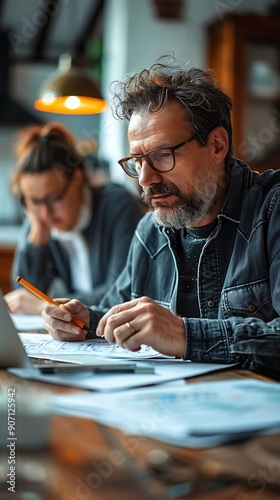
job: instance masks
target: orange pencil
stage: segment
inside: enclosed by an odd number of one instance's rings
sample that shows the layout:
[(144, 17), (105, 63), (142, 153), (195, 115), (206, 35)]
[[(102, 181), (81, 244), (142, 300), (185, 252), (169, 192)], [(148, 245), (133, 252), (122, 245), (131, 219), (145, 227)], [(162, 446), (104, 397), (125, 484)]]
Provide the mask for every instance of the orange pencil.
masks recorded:
[[(19, 276), (15, 278), (17, 282), (18, 282), (31, 292), (37, 296), (41, 299), (45, 301), (53, 304), (57, 306), (60, 306), (60, 304), (41, 291), (31, 284), (24, 279)], [(72, 317), (72, 322), (73, 322), (78, 326), (83, 329), (87, 331), (89, 331), (89, 327), (86, 325), (80, 320), (78, 318)]]

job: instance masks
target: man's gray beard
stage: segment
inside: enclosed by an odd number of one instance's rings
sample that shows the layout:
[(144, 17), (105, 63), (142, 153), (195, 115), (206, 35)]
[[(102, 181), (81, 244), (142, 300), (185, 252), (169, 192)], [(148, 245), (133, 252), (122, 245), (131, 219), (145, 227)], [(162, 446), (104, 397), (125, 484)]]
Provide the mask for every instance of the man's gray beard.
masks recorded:
[(180, 229), (189, 226), (193, 226), (202, 219), (212, 213), (215, 207), (217, 186), (208, 179), (207, 181), (208, 185), (196, 189), (196, 193), (194, 192), (192, 196), (188, 196), (181, 194), (181, 201), (176, 205), (172, 207), (164, 206), (153, 207), (153, 218), (156, 223), (162, 226), (175, 229)]

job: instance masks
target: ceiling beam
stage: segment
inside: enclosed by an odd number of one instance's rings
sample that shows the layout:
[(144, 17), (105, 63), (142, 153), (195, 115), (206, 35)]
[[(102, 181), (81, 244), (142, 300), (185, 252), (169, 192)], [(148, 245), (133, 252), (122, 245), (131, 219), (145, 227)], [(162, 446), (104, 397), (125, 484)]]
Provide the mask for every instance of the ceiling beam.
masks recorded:
[(4, 3), (5, 3), (4, 0), (0, 0), (0, 20), (1, 22), (3, 17), (4, 7), (5, 6)]
[(42, 17), (46, 19), (45, 23), (43, 25), (38, 33), (37, 38), (36, 44), (34, 48), (34, 54), (32, 58), (33, 60), (40, 61), (45, 58), (43, 56), (46, 47), (46, 43), (47, 39), (50, 29), (52, 23), (57, 14), (60, 9), (60, 5), (58, 0), (45, 0), (45, 8), (41, 9)]
[(83, 30), (82, 34), (78, 39), (76, 43), (74, 51), (80, 55), (84, 55), (85, 51), (85, 47), (86, 43), (89, 38), (95, 31), (99, 21), (103, 13), (105, 2), (105, 0), (98, 0), (98, 1), (91, 11), (91, 15), (88, 16), (88, 22)]

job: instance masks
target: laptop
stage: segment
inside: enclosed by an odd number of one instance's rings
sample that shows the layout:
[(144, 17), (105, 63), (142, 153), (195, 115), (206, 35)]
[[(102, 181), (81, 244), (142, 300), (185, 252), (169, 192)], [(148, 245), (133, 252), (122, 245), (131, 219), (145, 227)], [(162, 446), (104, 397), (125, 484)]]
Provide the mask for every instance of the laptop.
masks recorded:
[(27, 368), (32, 368), (33, 366), (32, 362), (28, 357), (21, 342), (11, 318), (6, 305), (3, 298), (1, 291), (0, 292), (0, 316), (1, 320), (0, 333), (0, 368), (10, 368), (14, 367)]

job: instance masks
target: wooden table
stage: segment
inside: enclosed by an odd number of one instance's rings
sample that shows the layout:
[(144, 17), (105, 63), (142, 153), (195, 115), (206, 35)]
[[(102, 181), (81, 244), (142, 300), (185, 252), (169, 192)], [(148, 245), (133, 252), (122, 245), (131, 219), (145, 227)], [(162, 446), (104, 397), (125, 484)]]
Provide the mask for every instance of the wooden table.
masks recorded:
[[(4, 500), (12, 498), (18, 500), (162, 500), (174, 498), (197, 500), (280, 500), (280, 434), (259, 437), (246, 441), (204, 450), (188, 449), (170, 445), (145, 437), (128, 435), (116, 429), (98, 424), (91, 420), (64, 416), (52, 415), (49, 440), (44, 449), (30, 450), (18, 450), (16, 457), (16, 494), (7, 491), (7, 449), (2, 447), (0, 458), (0, 499)], [(18, 379), (2, 370), (0, 374), (1, 390), (5, 392), (10, 387), (16, 387), (18, 392), (26, 387), (34, 387), (39, 393), (46, 388), (51, 391), (66, 393), (77, 391), (73, 389)], [(187, 383), (193, 383), (209, 380), (222, 380), (246, 377), (261, 378), (243, 370), (229, 370), (191, 379)]]

